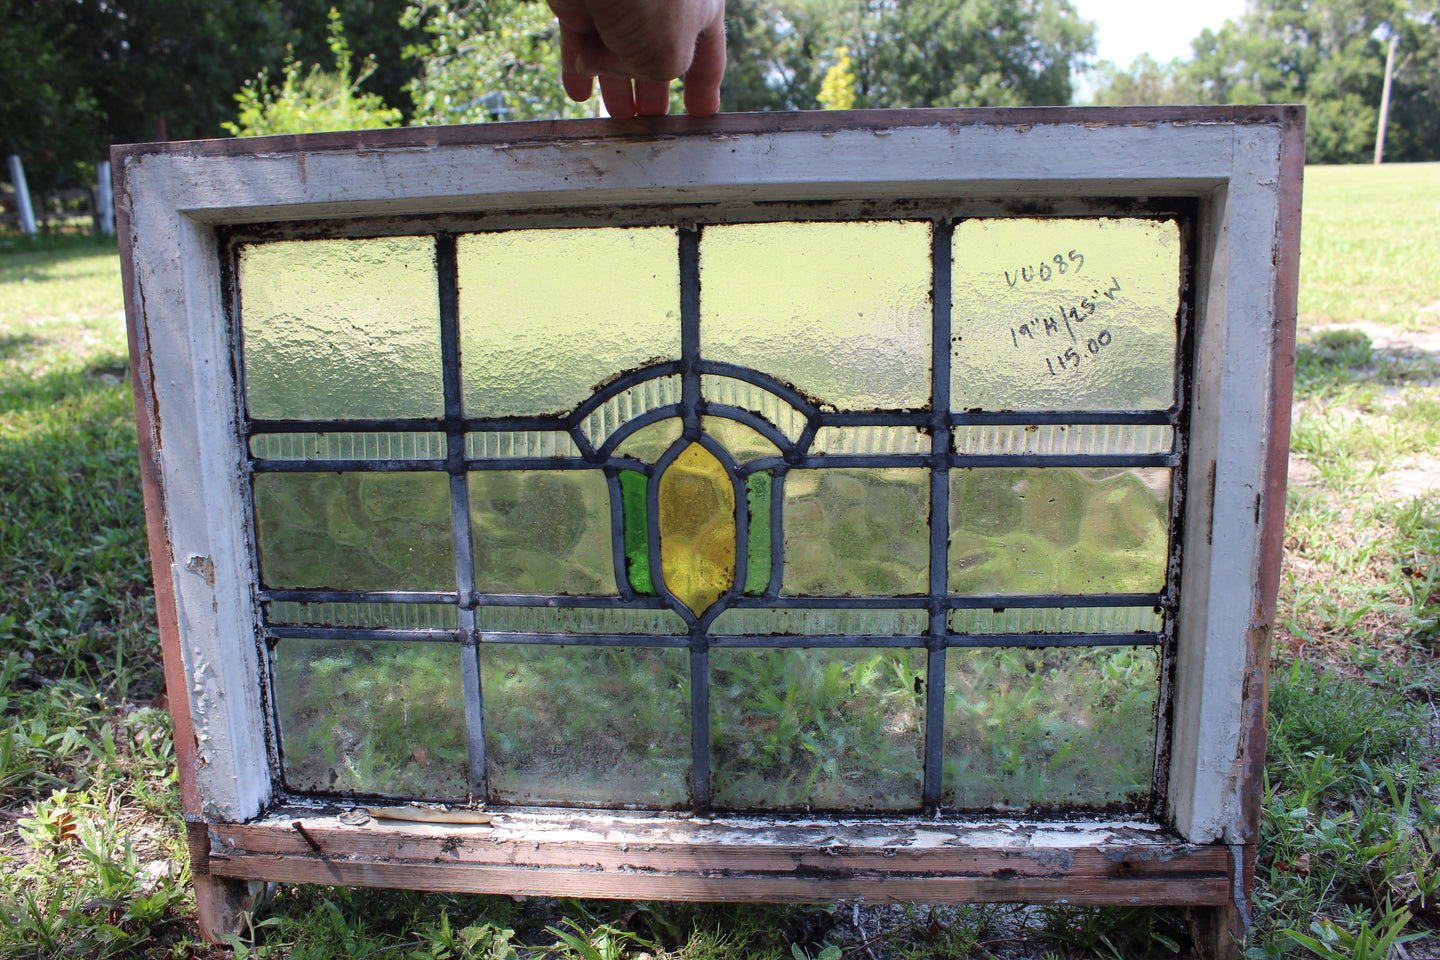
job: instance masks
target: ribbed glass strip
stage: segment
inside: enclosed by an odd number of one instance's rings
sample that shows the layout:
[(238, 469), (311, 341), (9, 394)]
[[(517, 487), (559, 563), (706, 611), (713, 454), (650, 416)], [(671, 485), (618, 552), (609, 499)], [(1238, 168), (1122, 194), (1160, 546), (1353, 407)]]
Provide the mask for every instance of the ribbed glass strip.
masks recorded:
[(597, 449), (623, 424), (640, 415), (654, 409), (679, 402), (681, 389), (680, 377), (672, 375), (645, 381), (619, 393), (592, 412), (580, 426)]
[(381, 432), (331, 432), (327, 433), (282, 433), (253, 435), (250, 439), (250, 452), (255, 458), (263, 460), (381, 460), (404, 459), (444, 459), (446, 455), (446, 439), (443, 433)]
[(316, 603), (277, 601), (266, 604), (265, 614), (267, 622), (272, 625), (306, 625), (376, 629), (457, 629), (458, 623), (456, 606), (447, 604), (373, 603)]
[(469, 433), (466, 437), (466, 457), (470, 459), (579, 457), (581, 453), (569, 433), (561, 431), (498, 431)]
[(792, 440), (798, 439), (806, 424), (805, 416), (780, 397), (765, 389), (735, 378), (706, 374), (702, 379), (702, 392), (707, 401), (731, 406), (750, 411), (766, 419)]
[(930, 452), (930, 436), (917, 428), (905, 426), (862, 425), (858, 426), (824, 426), (818, 430), (808, 452), (812, 454), (905, 454), (926, 453)]
[(925, 633), (927, 626), (927, 613), (920, 609), (818, 609), (744, 608), (726, 610), (714, 621), (711, 632), (718, 635), (853, 635), (909, 635)]
[(954, 453), (977, 455), (1087, 455), (1166, 454), (1174, 448), (1174, 428), (1168, 425), (1140, 424), (1032, 424), (1028, 425), (980, 425), (956, 426), (952, 432)]
[(1164, 612), (1152, 607), (1093, 607), (1089, 608), (1013, 608), (996, 611), (989, 609), (965, 609), (950, 611), (948, 619), (949, 631), (958, 634), (1097, 633), (1161, 632), (1164, 625)]
[(672, 635), (685, 633), (687, 628), (678, 615), (668, 610), (642, 609), (570, 608), (500, 606), (482, 606), (477, 609), (477, 624), (482, 632), (607, 634)]

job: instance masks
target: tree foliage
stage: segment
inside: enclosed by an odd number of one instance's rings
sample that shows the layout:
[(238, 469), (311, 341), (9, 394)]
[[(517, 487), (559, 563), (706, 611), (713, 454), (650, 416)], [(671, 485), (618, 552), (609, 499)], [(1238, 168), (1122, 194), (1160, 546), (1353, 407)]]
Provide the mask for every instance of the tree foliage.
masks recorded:
[(1373, 158), (1389, 35), (1398, 39), (1390, 118), (1387, 127), (1387, 158), (1394, 160), (1440, 159), (1440, 12), (1431, 0), (1256, 0), (1239, 20), (1227, 22), (1218, 32), (1207, 30), (1193, 41), (1194, 59), (1162, 65), (1143, 57), (1125, 71), (1103, 63), (1096, 94), (1096, 103), (1156, 103), (1179, 102), (1229, 103), (1296, 102), (1307, 105), (1307, 160), (1316, 163), (1364, 162)]
[(369, 57), (362, 64), (358, 75), (354, 75), (353, 56), (345, 37), (343, 23), (338, 11), (332, 8), (329, 14), (328, 38), (335, 68), (327, 72), (317, 64), (302, 74), (302, 65), (291, 57), (283, 67), (283, 79), (279, 87), (271, 87), (266, 69), (253, 80), (247, 82), (235, 98), (240, 107), (237, 121), (222, 126), (234, 136), (248, 136), (381, 128), (399, 125), (402, 116), (399, 110), (388, 107), (378, 94), (361, 92), (358, 87), (374, 72), (375, 62)]

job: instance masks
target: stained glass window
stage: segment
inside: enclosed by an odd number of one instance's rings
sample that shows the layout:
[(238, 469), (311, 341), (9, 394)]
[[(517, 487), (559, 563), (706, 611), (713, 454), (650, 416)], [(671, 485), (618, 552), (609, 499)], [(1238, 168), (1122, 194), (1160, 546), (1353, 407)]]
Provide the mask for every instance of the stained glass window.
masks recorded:
[(1183, 367), (1184, 218), (1148, 217), (808, 220), (521, 229), (343, 239), (236, 239), (233, 249), (255, 553), (280, 769), (291, 793), (651, 809), (895, 812), (1053, 807), (1146, 809), (1157, 803), (1167, 663), (1174, 633)]

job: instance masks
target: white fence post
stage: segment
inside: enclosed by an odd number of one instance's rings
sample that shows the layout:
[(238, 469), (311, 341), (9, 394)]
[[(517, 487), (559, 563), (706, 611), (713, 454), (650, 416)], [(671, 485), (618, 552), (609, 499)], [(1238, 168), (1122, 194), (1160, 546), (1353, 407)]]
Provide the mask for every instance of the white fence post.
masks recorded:
[(35, 218), (21, 160), (18, 154), (11, 154), (8, 158), (9, 173), (15, 191), (22, 230), (27, 235), (35, 235), (37, 231)]
[(97, 232), (106, 236), (113, 236), (115, 232), (113, 193), (111, 174), (111, 164), (109, 160), (102, 160), (97, 165), (97, 179), (96, 202), (94, 213), (94, 219)]

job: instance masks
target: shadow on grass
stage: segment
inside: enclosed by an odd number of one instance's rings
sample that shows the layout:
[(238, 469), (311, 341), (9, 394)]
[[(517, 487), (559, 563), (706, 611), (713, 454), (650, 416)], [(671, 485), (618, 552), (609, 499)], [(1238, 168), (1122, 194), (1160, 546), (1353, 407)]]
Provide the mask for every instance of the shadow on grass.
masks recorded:
[[(53, 369), (38, 374), (29, 374), (24, 368), (0, 372), (0, 417), (40, 414), (56, 406), (97, 391), (111, 390), (129, 380), (128, 359), (120, 353), (99, 355), (84, 367)], [(44, 339), (34, 337), (9, 335), (0, 337), (0, 362), (23, 358), (26, 352), (44, 344)]]

